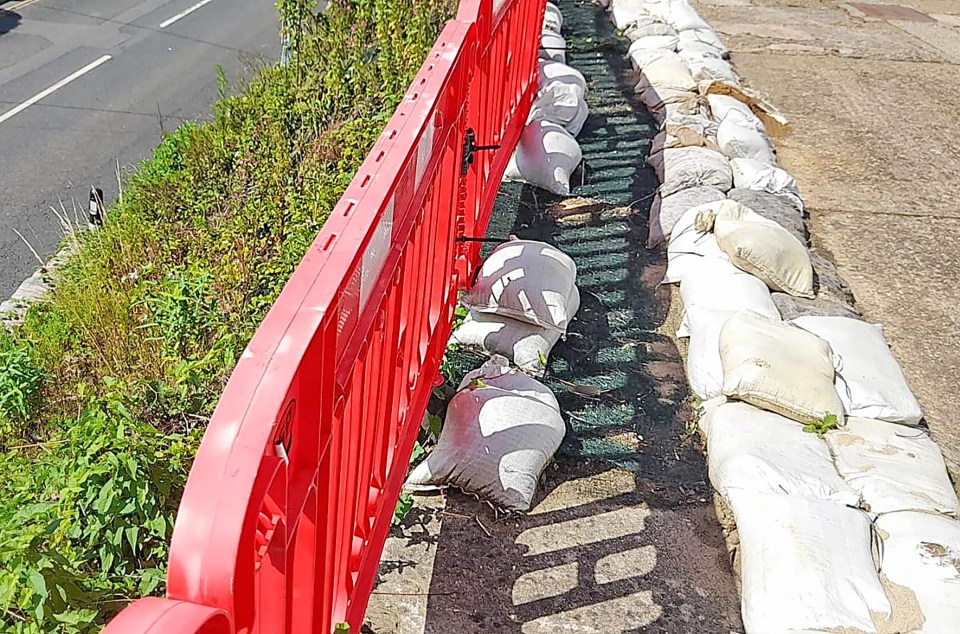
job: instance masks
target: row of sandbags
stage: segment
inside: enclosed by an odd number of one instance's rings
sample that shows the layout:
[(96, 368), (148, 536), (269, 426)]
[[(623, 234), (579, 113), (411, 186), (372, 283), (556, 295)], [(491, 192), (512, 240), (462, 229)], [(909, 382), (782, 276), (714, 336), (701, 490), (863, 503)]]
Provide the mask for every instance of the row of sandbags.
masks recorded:
[(484, 353), (491, 359), (465, 377), (448, 405), (437, 446), (409, 475), (405, 487), (410, 492), (430, 491), (442, 486), (454, 486), (484, 499), (500, 510), (524, 512), (532, 506), (541, 474), (563, 440), (565, 427), (557, 400), (549, 388), (536, 379), (542, 378), (553, 346), (564, 335), (581, 304), (573, 259), (547, 243), (514, 239), (497, 247), (482, 263), (473, 287), (459, 299), (469, 313), (451, 336), (450, 345)]
[[(429, 491), (450, 485), (482, 498), (496, 508), (511, 512), (527, 512), (533, 503), (542, 472), (555, 453), (566, 433), (558, 402), (549, 388), (538, 380), (545, 374), (550, 353), (580, 308), (580, 296), (576, 284), (576, 265), (568, 255), (544, 242), (513, 239), (498, 246), (482, 263), (472, 287), (459, 299), (468, 314), (451, 335), (448, 348), (464, 348), (490, 356), (488, 361), (465, 376), (447, 407), (437, 446), (410, 473), (404, 487), (409, 492)], [(569, 177), (582, 159), (576, 139), (588, 115), (585, 80), (579, 72), (565, 64), (565, 41), (561, 33), (563, 17), (556, 4), (546, 3), (540, 49), (538, 91), (529, 118), (503, 178), (530, 184), (563, 196), (570, 192)]]
[(679, 283), (685, 311), (678, 335), (689, 338), (687, 369), (692, 391), (705, 401), (700, 424), (706, 438), (710, 481), (732, 511), (738, 533), (743, 617), (747, 634), (791, 632), (919, 632), (943, 634), (960, 630), (960, 506), (939, 449), (922, 426), (922, 412), (878, 326), (860, 320), (845, 284), (827, 260), (808, 250), (803, 205), (795, 180), (779, 166), (757, 104), (745, 96), (718, 37), (685, 0), (611, 0), (611, 20), (633, 41), (629, 55), (639, 74), (636, 93), (662, 126), (648, 160), (662, 182), (650, 216), (649, 247), (667, 247), (668, 265), (663, 283)]
[(566, 64), (566, 41), (562, 34), (563, 16), (555, 4), (546, 2), (538, 67), (538, 90), (528, 119), (516, 149), (505, 172), (504, 180), (527, 183), (559, 195), (568, 195), (570, 191), (570, 177), (582, 160), (582, 152), (576, 139), (589, 115), (585, 97), (587, 87), (583, 74)]

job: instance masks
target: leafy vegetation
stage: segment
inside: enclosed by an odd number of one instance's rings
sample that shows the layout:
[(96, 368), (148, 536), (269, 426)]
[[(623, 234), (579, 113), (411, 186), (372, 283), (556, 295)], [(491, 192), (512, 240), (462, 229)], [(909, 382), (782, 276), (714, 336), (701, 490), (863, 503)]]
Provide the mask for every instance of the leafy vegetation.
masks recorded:
[(203, 427), (240, 352), (320, 228), (399, 101), (454, 7), (449, 0), (333, 0), (319, 16), (311, 0), (281, 0), (278, 5), (289, 55), (282, 66), (262, 66), (254, 79), (231, 95), (220, 72), (221, 95), (209, 124), (188, 124), (167, 135), (153, 155), (130, 176), (100, 231), (67, 233), (73, 256), (57, 275), (56, 289), (30, 312), (12, 335), (0, 330), (0, 451), (0, 633), (91, 632), (135, 596), (162, 592), (173, 516)]

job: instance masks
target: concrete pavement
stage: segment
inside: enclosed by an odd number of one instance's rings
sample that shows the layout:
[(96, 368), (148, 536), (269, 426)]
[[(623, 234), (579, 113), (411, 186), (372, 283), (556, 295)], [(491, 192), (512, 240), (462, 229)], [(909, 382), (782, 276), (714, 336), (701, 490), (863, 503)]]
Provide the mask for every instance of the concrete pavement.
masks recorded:
[(732, 51), (732, 61), (748, 85), (764, 93), (793, 120), (790, 132), (776, 141), (781, 165), (797, 178), (809, 210), (812, 241), (819, 250), (831, 254), (855, 294), (857, 304), (867, 320), (884, 324), (886, 336), (921, 404), (934, 438), (942, 449), (956, 484), (960, 475), (960, 312), (960, 146), (960, 123), (956, 108), (960, 95), (956, 75), (960, 61), (960, 3), (950, 0), (873, 0), (874, 4), (838, 2), (834, 0), (700, 0), (698, 12), (716, 28)]
[(0, 298), (6, 298), (38, 265), (35, 257), (14, 230), (19, 231), (44, 259), (52, 254), (62, 233), (51, 208), (63, 202), (70, 211), (75, 200), (83, 213), (91, 184), (103, 188), (108, 205), (117, 193), (116, 167), (127, 169), (149, 155), (160, 139), (161, 128), (170, 131), (186, 120), (205, 119), (218, 95), (217, 66), (221, 66), (231, 81), (245, 77), (256, 64), (278, 59), (280, 46), (274, 3), (259, 0), (25, 0), (0, 3)]

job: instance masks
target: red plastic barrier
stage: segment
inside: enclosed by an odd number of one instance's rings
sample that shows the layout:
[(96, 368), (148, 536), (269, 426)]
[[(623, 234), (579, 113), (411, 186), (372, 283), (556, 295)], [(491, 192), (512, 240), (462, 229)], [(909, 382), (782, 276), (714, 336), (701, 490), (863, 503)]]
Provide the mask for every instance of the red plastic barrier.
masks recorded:
[[(144, 599), (130, 606), (104, 630), (110, 634), (173, 632), (178, 634), (329, 633), (341, 622), (359, 631), (395, 506), (447, 340), (457, 296), (477, 264), (477, 252), (456, 239), (484, 232), (503, 172), (525, 122), (536, 89), (537, 53), (544, 0), (465, 0), (456, 19), (447, 24), (404, 99), (239, 361), (207, 429), (187, 484), (173, 534), (168, 577), (168, 599)], [(472, 150), (490, 144), (500, 148)]]

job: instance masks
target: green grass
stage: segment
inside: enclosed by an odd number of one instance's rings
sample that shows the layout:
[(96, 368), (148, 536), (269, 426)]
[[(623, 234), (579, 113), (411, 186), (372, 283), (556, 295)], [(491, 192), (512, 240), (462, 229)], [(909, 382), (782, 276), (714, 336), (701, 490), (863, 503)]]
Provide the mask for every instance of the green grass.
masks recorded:
[(322, 225), (405, 91), (455, 5), (448, 0), (336, 0), (317, 18), (304, 0), (282, 0), (278, 6), (287, 19), (294, 57), (286, 67), (264, 66), (253, 80), (230, 95), (221, 74), (222, 98), (214, 105), (211, 123), (186, 125), (166, 136), (151, 158), (129, 176), (100, 231), (67, 233), (75, 254), (58, 273), (54, 292), (28, 312), (23, 324), (13, 333), (0, 332), (0, 632), (91, 632), (135, 596), (161, 593), (173, 515), (202, 431), (239, 354)]

